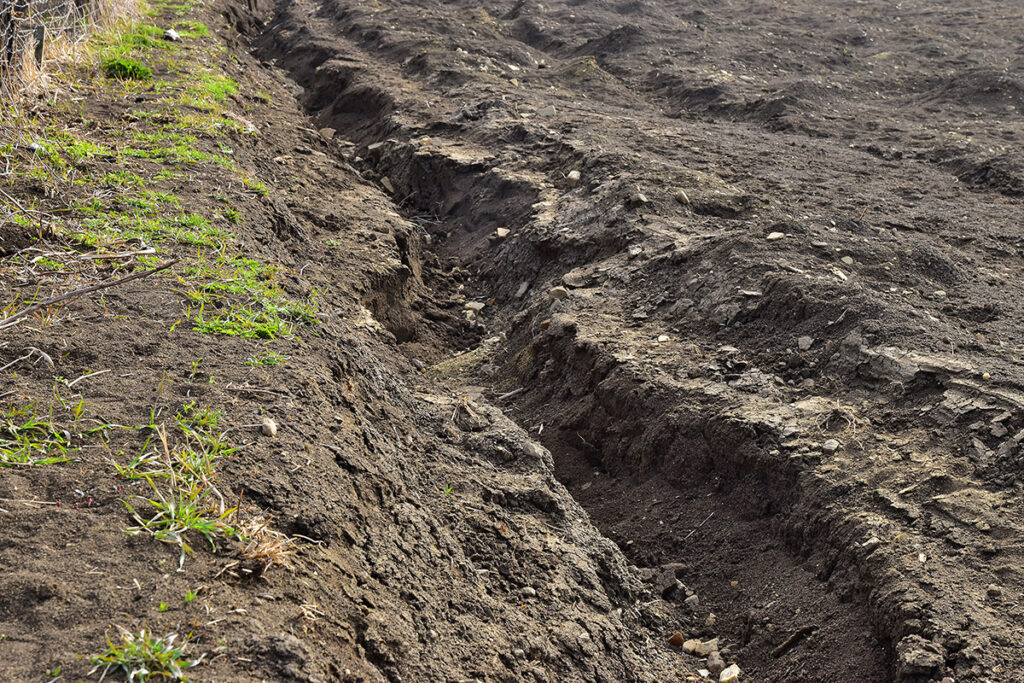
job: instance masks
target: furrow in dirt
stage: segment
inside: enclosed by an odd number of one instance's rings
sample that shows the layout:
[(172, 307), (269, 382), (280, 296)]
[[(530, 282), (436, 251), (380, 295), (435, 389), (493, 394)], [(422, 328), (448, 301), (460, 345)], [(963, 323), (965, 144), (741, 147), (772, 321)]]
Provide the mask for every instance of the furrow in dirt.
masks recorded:
[[(558, 475), (598, 524), (657, 585), (671, 573), (699, 596), (687, 626), (695, 637), (717, 635), (755, 680), (984, 680), (1017, 666), (1020, 576), (1015, 563), (1021, 516), (1017, 499), (1022, 384), (1015, 360), (992, 353), (992, 341), (1013, 333), (1001, 321), (1017, 306), (1012, 232), (1016, 170), (1005, 156), (1005, 140), (1017, 140), (1017, 124), (1004, 124), (1004, 140), (985, 153), (997, 131), (963, 132), (971, 97), (961, 76), (901, 77), (887, 60), (923, 70), (934, 56), (901, 49), (919, 39), (939, 51), (980, 26), (922, 6), (900, 10), (940, 28), (926, 39), (909, 24), (887, 37), (872, 18), (845, 4), (823, 39), (805, 35), (813, 57), (837, 70), (832, 83), (816, 83), (798, 62), (748, 51), (745, 31), (766, 26), (791, 37), (802, 22), (824, 23), (810, 4), (790, 7), (779, 16), (761, 2), (742, 3), (745, 20), (736, 25), (713, 9), (676, 3), (588, 4), (487, 3), (478, 9), (452, 4), (308, 5), (284, 4), (257, 42), (260, 55), (285, 69), (304, 89), (301, 101), (315, 121), (355, 144), (345, 154), (367, 180), (380, 183), (439, 260), (425, 281), (476, 324), (481, 342), (430, 372), (475, 396), (481, 386), (553, 451)], [(1016, 76), (992, 76), (976, 106), (1012, 107)], [(437, 352), (416, 346), (414, 332), (402, 345), (412, 357), (436, 362)], [(964, 235), (964, 204), (985, 229)], [(888, 127), (878, 93), (897, 110)], [(938, 119), (938, 99), (955, 121)]]

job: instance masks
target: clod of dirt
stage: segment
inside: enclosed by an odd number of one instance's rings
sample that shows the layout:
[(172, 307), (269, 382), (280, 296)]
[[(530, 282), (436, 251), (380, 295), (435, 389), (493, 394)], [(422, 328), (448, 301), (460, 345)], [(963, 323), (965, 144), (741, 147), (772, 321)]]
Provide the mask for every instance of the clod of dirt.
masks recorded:
[(550, 289), (548, 293), (550, 298), (554, 300), (560, 300), (564, 299), (568, 296), (569, 292), (565, 287), (561, 286), (557, 286)]
[(719, 652), (715, 651), (708, 656), (706, 664), (708, 670), (714, 675), (718, 675), (727, 667)]
[(669, 638), (669, 644), (675, 647), (683, 647), (684, 643), (686, 642), (681, 632), (677, 631)]
[(573, 188), (577, 187), (580, 181), (581, 175), (578, 170), (572, 170), (567, 174), (566, 179), (566, 184), (569, 188)]
[(265, 416), (264, 415), (261, 426), (261, 431), (265, 436), (272, 437), (276, 436), (278, 429), (276, 421), (269, 417)]

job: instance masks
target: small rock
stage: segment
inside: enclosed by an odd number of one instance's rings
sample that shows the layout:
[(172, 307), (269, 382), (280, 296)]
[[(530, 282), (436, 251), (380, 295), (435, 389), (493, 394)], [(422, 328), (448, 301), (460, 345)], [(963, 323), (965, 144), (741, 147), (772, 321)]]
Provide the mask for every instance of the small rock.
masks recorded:
[(835, 439), (829, 439), (824, 442), (821, 446), (822, 452), (829, 454), (833, 454), (839, 450), (840, 446), (840, 442)]
[(687, 641), (686, 642), (681, 632), (677, 631), (669, 638), (669, 644), (675, 647), (683, 647)]
[(464, 309), (476, 312), (482, 311), (485, 306), (485, 303), (481, 302), (470, 301), (464, 304)]
[(685, 651), (689, 653), (696, 653), (698, 647), (700, 647), (701, 643), (698, 639), (691, 639), (685, 641), (682, 646)]
[(760, 291), (754, 290), (740, 290), (740, 294), (746, 297), (756, 298), (761, 296), (764, 294)]
[(367, 148), (368, 151), (373, 151), (383, 146), (385, 142), (375, 142), (368, 145)]
[(695, 594), (688, 597), (684, 600), (684, 604), (685, 604), (692, 608), (696, 608), (699, 604), (699, 597)]
[(518, 288), (515, 295), (516, 298), (521, 298), (526, 292), (529, 288), (529, 282), (522, 282)]
[(785, 234), (781, 232), (772, 232), (768, 234), (766, 239), (769, 241), (776, 241), (784, 238)]
[(389, 178), (386, 176), (382, 176), (380, 180), (382, 186), (386, 189), (389, 194), (395, 194), (395, 189)]
[(536, 111), (538, 116), (549, 117), (554, 116), (557, 112), (556, 108), (552, 105), (548, 105)]
[(987, 381), (987, 380), (991, 379), (991, 374), (987, 372), (983, 372), (981, 376), (982, 379)]
[(845, 265), (852, 266), (854, 263), (854, 259), (849, 256), (845, 256), (841, 258), (841, 260)]
[(336, 130), (330, 127), (326, 127), (319, 130), (319, 135), (324, 139), (328, 141), (332, 140), (336, 134)]
[(630, 195), (629, 200), (629, 204), (632, 206), (640, 206), (648, 203), (649, 199), (641, 191), (637, 190)]
[(881, 544), (881, 540), (877, 537), (873, 536), (862, 544), (861, 543), (861, 547), (869, 553), (874, 551)]
[(691, 204), (690, 199), (687, 194), (684, 190), (681, 189), (676, 192), (675, 197), (678, 202), (688, 205)]
[(521, 591), (521, 594), (525, 597), (534, 597), (538, 594), (535, 589), (529, 586), (525, 586)]
[(550, 319), (545, 319), (539, 323), (539, 328), (542, 330), (546, 330), (550, 327), (551, 321)]
[(167, 29), (164, 33), (164, 38), (169, 41), (174, 42), (180, 42), (182, 39), (180, 34), (173, 29)]
[(657, 341), (660, 343), (664, 343), (669, 341), (670, 337), (667, 335), (662, 334), (658, 336)]
[(581, 288), (592, 284), (595, 278), (583, 268), (576, 268), (562, 276), (562, 283), (567, 286), (573, 288)]
[(562, 286), (557, 286), (551, 288), (548, 293), (550, 298), (554, 300), (561, 300), (566, 298), (569, 293), (568, 289)]
[(808, 351), (812, 346), (814, 342), (813, 338), (809, 336), (803, 336), (798, 339), (798, 348), (802, 351)]
[(262, 420), (261, 431), (266, 436), (272, 437), (276, 436), (278, 429), (277, 423), (271, 417), (264, 416)]
[(526, 443), (523, 449), (525, 454), (532, 460), (538, 463), (544, 463), (547, 452), (545, 448), (534, 442), (531, 441)]
[(994, 584), (988, 584), (986, 591), (989, 598), (1000, 598), (1002, 593), (1001, 589), (998, 585)]
[(425, 364), (421, 360), (417, 359), (412, 359), (411, 363), (417, 371), (421, 371), (425, 368)]
[(719, 648), (719, 640), (717, 637), (710, 640), (699, 643), (694, 651), (697, 655), (705, 657), (718, 650)]
[(725, 663), (718, 651), (714, 651), (708, 656), (707, 665), (708, 670), (714, 675), (720, 674), (726, 667)]
[(711, 674), (710, 670), (704, 669), (698, 669), (697, 672), (701, 677), (702, 678), (708, 678)]
[(575, 188), (579, 184), (581, 176), (580, 172), (577, 170), (572, 170), (567, 174), (566, 178), (566, 182), (567, 186), (571, 188)]
[(734, 683), (739, 680), (740, 670), (737, 665), (733, 664), (722, 671), (719, 676), (719, 683)]
[(640, 245), (630, 245), (627, 250), (630, 257), (635, 257), (642, 253), (643, 249)]
[(947, 294), (944, 290), (937, 290), (933, 292), (933, 296), (936, 298), (944, 298), (948, 295)]
[(508, 237), (511, 231), (507, 228), (498, 228), (493, 232), (493, 237), (499, 240), (502, 240)]

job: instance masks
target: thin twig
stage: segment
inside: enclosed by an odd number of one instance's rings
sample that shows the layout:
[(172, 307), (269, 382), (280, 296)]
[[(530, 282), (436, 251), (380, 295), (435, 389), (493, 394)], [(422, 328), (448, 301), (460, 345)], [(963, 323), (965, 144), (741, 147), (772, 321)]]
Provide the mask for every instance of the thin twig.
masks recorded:
[(714, 514), (712, 511), (701, 523), (687, 534), (682, 540), (683, 541), (687, 540), (691, 536), (699, 529), (708, 521), (709, 521)]
[(110, 281), (71, 291), (22, 310), (9, 317), (2, 320), (1, 330), (13, 325), (14, 321), (35, 311), (65, 300), (126, 283), (133, 280), (142, 279), (175, 265), (180, 259), (174, 259), (152, 270), (134, 273), (118, 280)]
[(525, 391), (525, 387), (520, 387), (518, 388), (500, 395), (495, 398), (496, 401), (501, 401), (516, 395), (524, 391)]
[(75, 384), (83, 379), (110, 372), (110, 369), (101, 370), (85, 374), (67, 384), (67, 387), (70, 388)]

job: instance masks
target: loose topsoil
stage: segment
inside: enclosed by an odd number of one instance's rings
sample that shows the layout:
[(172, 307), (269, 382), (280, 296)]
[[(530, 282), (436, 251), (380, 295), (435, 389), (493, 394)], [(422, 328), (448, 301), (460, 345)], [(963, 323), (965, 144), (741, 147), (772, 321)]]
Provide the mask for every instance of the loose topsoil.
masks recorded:
[[(88, 178), (134, 169), (186, 209), (223, 229), (219, 237), (160, 238), (154, 258), (181, 258), (171, 271), (70, 300), (0, 329), (1, 394), (13, 410), (37, 405), (76, 449), (62, 462), (0, 470), (0, 667), (8, 680), (84, 680), (115, 627), (179, 633), (204, 660), (188, 672), (194, 680), (427, 681), (718, 681), (717, 661), (740, 668), (740, 681), (1024, 681), (1023, 542), (1024, 375), (1020, 355), (1024, 105), (1023, 13), (1003, 3), (847, 2), (400, 1), (220, 1), (204, 6), (164, 6), (150, 22), (205, 21), (212, 33), (190, 36), (148, 87), (120, 90), (104, 79), (76, 83), (33, 108), (38, 120), (121, 152), (77, 156), (74, 172)], [(194, 557), (142, 534), (125, 535), (148, 484), (113, 467), (151, 450), (158, 426), (193, 419), (198, 405), (214, 410), (233, 449), (218, 465), (216, 491), (293, 540), (295, 553), (268, 567), (248, 565), (243, 542), (190, 538)], [(157, 262), (93, 256), (80, 244), (74, 272), (29, 259), (67, 243), (89, 200), (114, 205), (118, 192), (17, 171), (41, 153), (21, 138), (5, 152), (16, 168), (3, 194), (10, 218), (0, 226), (3, 300), (34, 301)], [(238, 83), (213, 110), (220, 128), (200, 126), (190, 145), (210, 156), (126, 161), (119, 139), (158, 132), (181, 61)], [(198, 269), (207, 248), (257, 261), (280, 301), (316, 303), (285, 335), (212, 334), (207, 318), (234, 305), (236, 277)]]

